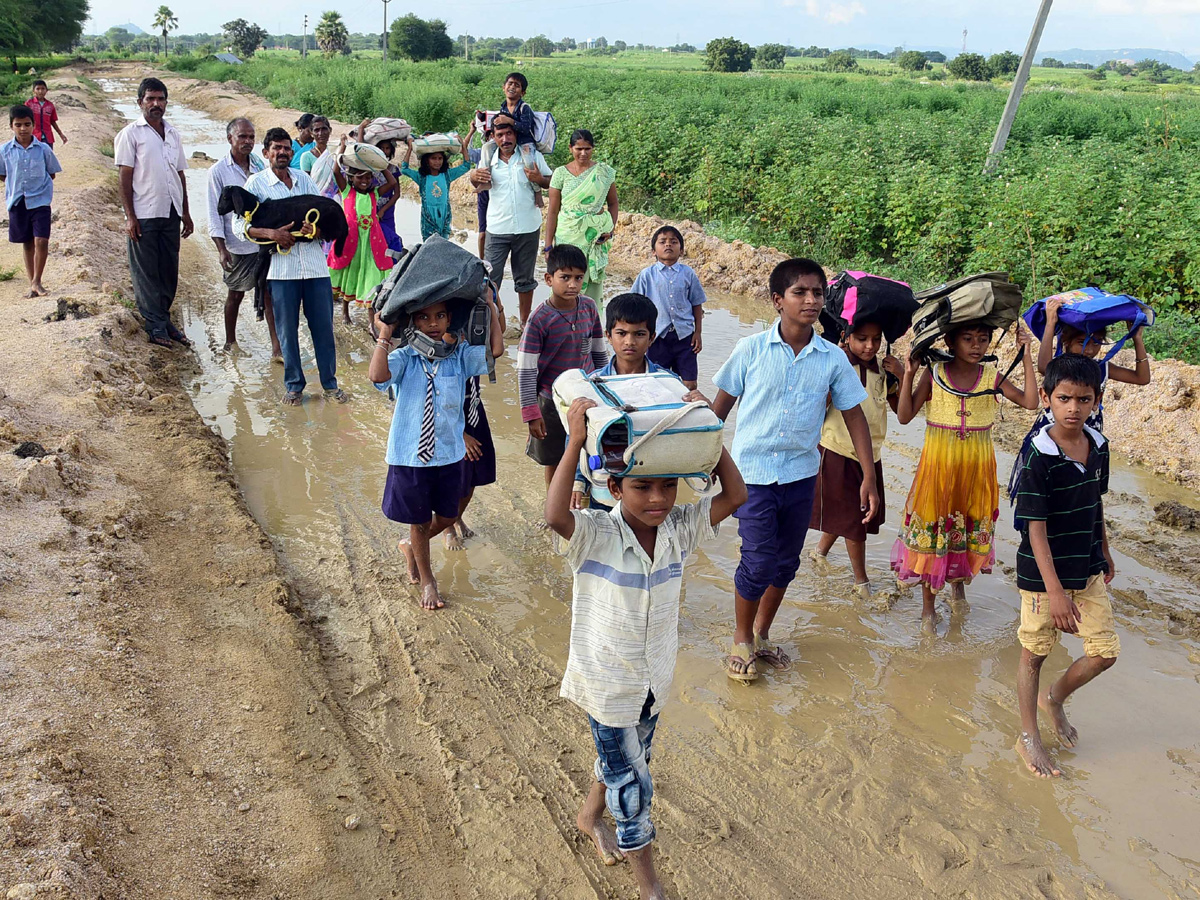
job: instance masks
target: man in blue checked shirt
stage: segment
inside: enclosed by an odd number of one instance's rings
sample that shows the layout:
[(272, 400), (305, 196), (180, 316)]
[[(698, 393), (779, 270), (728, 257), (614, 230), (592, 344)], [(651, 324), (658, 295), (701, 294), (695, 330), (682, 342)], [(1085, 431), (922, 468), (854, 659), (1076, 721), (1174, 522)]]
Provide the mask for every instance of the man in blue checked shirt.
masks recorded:
[[(277, 242), (281, 252), (272, 254), (267, 280), (273, 303), (277, 333), (284, 360), (286, 392), (282, 401), (285, 405), (298, 405), (302, 402), (305, 383), (298, 342), (299, 315), (302, 307), (310, 331), (321, 383), (327, 398), (343, 404), (350, 398), (338, 385), (336, 377), (336, 352), (333, 328), (333, 296), (326, 257), (319, 242), (318, 228), (310, 223), (301, 223), (299, 230), (312, 241), (297, 241), (291, 233), (292, 227), (277, 229), (248, 227), (245, 218), (234, 217), (232, 227), (235, 237)], [(320, 194), (310, 177), (302, 171), (290, 168), (293, 152), (291, 136), (283, 128), (271, 128), (264, 137), (263, 150), (270, 168), (249, 176), (244, 188), (261, 200)]]
[[(828, 397), (841, 412), (859, 459), (873, 459), (868, 423), (859, 405), (868, 396), (844, 352), (815, 333), (813, 327), (825, 300), (826, 278), (822, 266), (808, 259), (791, 259), (779, 264), (770, 275), (769, 288), (780, 319), (768, 330), (741, 340), (713, 380), (719, 391), (712, 408), (723, 420), (741, 400), (732, 454), (747, 483), (749, 498), (736, 514), (742, 543), (740, 563), (735, 574), (735, 635), (725, 666), (729, 678), (747, 683), (758, 678), (757, 660), (782, 671), (790, 667), (791, 660), (781, 647), (769, 642), (769, 631), (787, 588), (796, 575), (810, 519), (819, 464), (818, 443)], [(865, 523), (873, 517), (880, 503), (873, 469), (865, 469), (859, 500)]]

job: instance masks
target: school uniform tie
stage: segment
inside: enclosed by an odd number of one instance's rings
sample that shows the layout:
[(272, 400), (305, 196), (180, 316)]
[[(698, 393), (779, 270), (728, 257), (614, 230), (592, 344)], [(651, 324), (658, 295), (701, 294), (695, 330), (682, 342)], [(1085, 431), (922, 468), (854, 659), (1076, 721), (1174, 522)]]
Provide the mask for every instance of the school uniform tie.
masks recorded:
[(467, 412), (466, 416), (468, 425), (474, 428), (478, 426), (480, 421), (480, 415), (481, 401), (478, 377), (468, 379), (467, 388)]
[(427, 367), (423, 366), (427, 379), (425, 398), (418, 449), (418, 459), (423, 463), (428, 464), (434, 456), (436, 443), (434, 411), (434, 392), (435, 379), (438, 363), (434, 363)]

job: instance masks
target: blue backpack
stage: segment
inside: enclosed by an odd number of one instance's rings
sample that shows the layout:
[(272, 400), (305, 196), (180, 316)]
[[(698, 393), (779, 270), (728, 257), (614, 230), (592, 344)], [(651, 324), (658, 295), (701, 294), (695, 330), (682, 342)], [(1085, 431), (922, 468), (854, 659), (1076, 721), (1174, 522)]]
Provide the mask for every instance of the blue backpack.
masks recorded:
[[(1023, 316), (1031, 331), (1040, 341), (1044, 339), (1047, 303), (1060, 298), (1064, 302), (1058, 313), (1058, 320), (1061, 324), (1075, 328), (1089, 336), (1114, 324), (1132, 322), (1132, 326), (1123, 337), (1113, 343), (1100, 362), (1106, 363), (1119, 351), (1138, 328), (1153, 326), (1155, 319), (1154, 311), (1145, 303), (1127, 294), (1113, 294), (1092, 286), (1047, 297), (1034, 303)], [(1061, 353), (1061, 341), (1055, 354)]]

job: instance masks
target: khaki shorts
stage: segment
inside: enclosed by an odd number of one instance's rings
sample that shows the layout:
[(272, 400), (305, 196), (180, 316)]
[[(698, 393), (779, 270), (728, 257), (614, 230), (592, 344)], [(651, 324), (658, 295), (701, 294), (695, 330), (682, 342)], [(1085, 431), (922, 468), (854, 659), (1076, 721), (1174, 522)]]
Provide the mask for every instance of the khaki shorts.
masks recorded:
[[(1114, 659), (1120, 654), (1120, 644), (1116, 633), (1111, 603), (1102, 573), (1091, 577), (1083, 590), (1065, 591), (1080, 609), (1081, 617), (1077, 623), (1078, 633), (1087, 656)], [(1021, 590), (1021, 618), (1018, 635), (1021, 646), (1036, 656), (1047, 657), (1059, 640), (1059, 632), (1050, 613), (1050, 602), (1047, 594)]]

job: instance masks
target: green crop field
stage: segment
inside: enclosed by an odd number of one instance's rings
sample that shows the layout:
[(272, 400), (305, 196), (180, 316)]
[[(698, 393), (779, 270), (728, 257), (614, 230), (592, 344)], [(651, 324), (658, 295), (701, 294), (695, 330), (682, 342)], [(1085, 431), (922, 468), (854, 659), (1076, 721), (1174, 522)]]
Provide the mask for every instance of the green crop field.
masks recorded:
[[(1166, 312), (1154, 341), (1194, 348), (1183, 355), (1200, 356), (1191, 314), (1200, 311), (1200, 180), (1200, 94), (1191, 86), (1158, 86), (1126, 80), (1092, 82), (1075, 70), (1042, 70), (1025, 97), (1004, 158), (993, 176), (982, 174), (987, 151), (1007, 95), (1006, 87), (888, 74), (833, 75), (803, 70), (732, 75), (701, 72), (698, 54), (639, 54), (617, 57), (569, 56), (523, 61), (533, 107), (554, 111), (561, 137), (551, 164), (564, 163), (569, 130), (585, 126), (597, 136), (597, 155), (617, 167), (623, 208), (701, 221), (711, 233), (814, 257), (831, 267), (855, 266), (902, 277), (921, 287), (972, 270), (1007, 269), (1036, 297), (1089, 283), (1136, 293)], [(180, 71), (211, 80), (237, 79), (278, 103), (354, 121), (366, 115), (402, 115), (421, 130), (465, 129), (474, 109), (496, 106), (501, 79), (514, 64), (483, 65), (454, 60), (420, 64), (311, 57), (305, 62), (276, 58), (230, 66), (188, 59), (173, 61)]]

